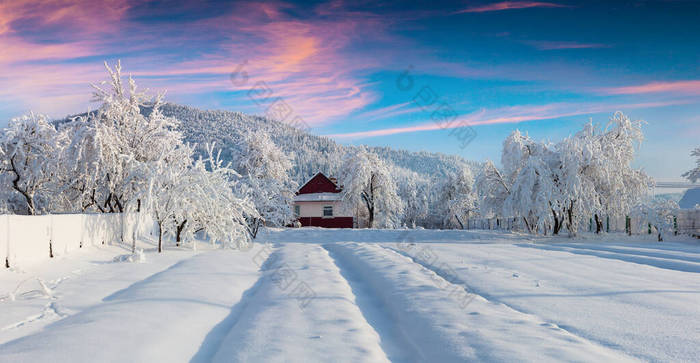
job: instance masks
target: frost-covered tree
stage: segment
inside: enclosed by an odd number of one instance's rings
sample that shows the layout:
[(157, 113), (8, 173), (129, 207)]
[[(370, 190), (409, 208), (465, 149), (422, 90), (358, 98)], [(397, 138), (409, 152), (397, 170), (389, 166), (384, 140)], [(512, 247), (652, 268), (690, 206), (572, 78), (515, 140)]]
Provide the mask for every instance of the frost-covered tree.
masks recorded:
[(191, 187), (189, 177), (192, 160), (192, 149), (186, 145), (160, 145), (161, 159), (153, 163), (150, 169), (149, 185), (148, 194), (141, 197), (148, 200), (148, 207), (159, 230), (158, 245), (158, 252), (162, 252), (163, 240), (164, 235), (174, 235), (177, 228), (176, 219), (177, 214), (183, 210), (192, 207), (188, 201), (190, 197)]
[(632, 167), (636, 151), (644, 139), (642, 128), (643, 120), (632, 120), (621, 112), (616, 112), (610, 120), (606, 128), (600, 135), (601, 152), (605, 173), (599, 173), (596, 182), (596, 189), (598, 193), (601, 207), (600, 214), (615, 215), (628, 215), (633, 206), (648, 192), (654, 181), (641, 170)]
[(600, 173), (606, 173), (606, 167), (603, 162), (599, 137), (596, 136), (593, 124), (589, 123), (577, 134), (564, 140), (556, 146), (560, 163), (557, 171), (559, 194), (553, 213), (558, 217), (555, 223), (561, 229), (565, 224), (570, 235), (575, 235), (580, 228), (583, 219), (588, 220), (596, 211), (601, 209), (600, 197), (596, 188)]
[(345, 159), (341, 168), (340, 175), (341, 185), (343, 185), (343, 197), (352, 206), (364, 206), (368, 214), (368, 228), (374, 228), (375, 224), (381, 228), (390, 228), (397, 227), (404, 210), (404, 204), (397, 194), (397, 186), (386, 163), (375, 154), (368, 151), (364, 148), (359, 148), (357, 152), (348, 154)]
[(176, 211), (174, 223), (176, 242), (194, 240), (194, 233), (203, 232), (213, 241), (219, 241), (231, 247), (242, 248), (250, 242), (246, 217), (251, 218), (260, 218), (252, 202), (234, 194), (240, 176), (230, 167), (230, 163), (224, 164), (220, 152), (214, 152), (214, 144), (206, 145), (206, 158), (200, 157), (195, 161), (186, 177), (186, 185), (187, 195), (183, 200), (185, 207)]
[(438, 198), (441, 209), (441, 214), (443, 218), (443, 226), (449, 228), (455, 227), (455, 221), (459, 228), (463, 230), (467, 219), (476, 208), (477, 204), (477, 200), (476, 195), (473, 190), (474, 179), (468, 166), (466, 165), (454, 172), (449, 172), (447, 177), (438, 186), (439, 191)]
[(59, 132), (65, 135), (66, 145), (58, 156), (59, 160), (59, 171), (57, 175), (57, 182), (62, 186), (60, 195), (66, 210), (71, 212), (104, 211), (103, 205), (98, 202), (98, 190), (100, 186), (99, 172), (101, 165), (99, 145), (96, 141), (97, 134), (93, 123), (73, 120), (60, 125)]
[(64, 144), (63, 139), (46, 117), (47, 116), (31, 114), (11, 120), (8, 126), (0, 136), (0, 172), (3, 176), (1, 180), (5, 185), (1, 188), (12, 191), (17, 194), (6, 196), (12, 200), (15, 196), (19, 195), (23, 205), (16, 208), (30, 215), (39, 214), (52, 208), (51, 201), (55, 198), (56, 179), (58, 171), (59, 161), (56, 156), (60, 154)]
[(684, 177), (694, 183), (698, 181), (700, 178), (700, 147), (698, 147), (691, 152), (691, 156), (692, 156), (696, 158), (696, 167), (693, 169), (688, 171), (682, 175)]
[[(94, 190), (87, 191), (87, 195), (95, 194), (95, 206), (103, 212), (123, 212), (129, 203), (140, 204), (139, 198), (148, 186), (151, 165), (162, 159), (160, 152), (162, 145), (182, 144), (182, 134), (176, 130), (178, 121), (161, 113), (162, 95), (152, 97), (143, 92), (138, 91), (135, 81), (129, 76), (128, 87), (123, 84), (120, 63), (113, 70), (105, 64), (110, 77), (109, 86), (103, 89), (100, 85), (94, 85), (94, 100), (102, 103), (97, 111), (77, 118), (74, 122), (88, 124), (84, 126), (95, 133), (77, 133), (83, 138), (75, 142), (82, 143), (76, 150), (86, 150), (94, 146), (95, 152), (77, 153), (85, 158), (76, 161), (85, 163), (97, 179)], [(93, 160), (96, 154), (98, 160)]]
[(502, 162), (504, 170), (510, 181), (510, 186), (508, 195), (504, 202), (503, 209), (503, 215), (517, 217), (522, 219), (528, 231), (535, 232), (552, 224), (551, 203), (556, 197), (556, 188), (554, 184), (555, 179), (551, 168), (556, 162), (556, 156), (549, 144), (536, 142), (516, 130), (504, 142), (504, 152), (502, 156)]
[(290, 179), (289, 171), (292, 167), (292, 162), (290, 157), (286, 155), (275, 145), (267, 134), (259, 132), (244, 134), (238, 144), (238, 150), (234, 158), (234, 168), (243, 176), (239, 190), (241, 195), (249, 195), (259, 214), (248, 216), (251, 235), (255, 237), (259, 226), (263, 224), (274, 226), (283, 226), (289, 223), (295, 218), (291, 207), (297, 183)]
[(505, 216), (503, 213), (505, 202), (509, 197), (512, 186), (512, 181), (489, 160), (484, 165), (481, 172), (477, 178), (475, 184), (477, 191), (479, 208), (482, 214), (487, 217), (494, 216)]
[(428, 194), (430, 189), (428, 184), (418, 180), (412, 179), (401, 181), (398, 185), (398, 192), (399, 196), (405, 205), (405, 211), (403, 215), (403, 224), (412, 228), (416, 228), (417, 224), (424, 220), (428, 216), (429, 210), (429, 198)]
[(626, 215), (644, 194), (652, 180), (641, 170), (635, 169), (631, 166), (637, 148), (643, 139), (640, 121), (633, 121), (620, 112), (614, 114), (606, 128), (601, 130), (591, 123), (586, 124), (580, 132), (555, 144), (536, 142), (516, 130), (504, 142), (502, 157), (502, 171), (489, 162), (484, 166), (476, 184), (479, 191), (481, 210), (487, 214), (521, 218), (529, 231), (534, 233), (551, 230), (556, 235), (564, 227), (574, 236), (588, 218), (595, 218), (598, 233), (602, 231), (603, 215)]

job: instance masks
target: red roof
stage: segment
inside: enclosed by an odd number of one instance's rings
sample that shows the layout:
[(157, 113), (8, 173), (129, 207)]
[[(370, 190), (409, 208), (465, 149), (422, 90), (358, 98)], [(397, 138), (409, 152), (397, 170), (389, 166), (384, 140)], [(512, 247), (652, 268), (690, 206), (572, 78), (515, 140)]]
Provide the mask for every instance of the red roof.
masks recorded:
[(339, 193), (343, 190), (341, 188), (322, 173), (319, 172), (302, 186), (296, 194), (325, 193)]

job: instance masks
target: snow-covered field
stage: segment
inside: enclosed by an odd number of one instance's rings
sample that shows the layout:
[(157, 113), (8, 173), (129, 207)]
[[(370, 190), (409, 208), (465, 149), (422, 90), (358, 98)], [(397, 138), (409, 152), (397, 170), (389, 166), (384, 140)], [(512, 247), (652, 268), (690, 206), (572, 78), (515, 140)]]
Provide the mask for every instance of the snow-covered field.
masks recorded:
[(294, 362), (359, 361), (375, 362), (530, 361), (700, 361), (700, 241), (690, 239), (659, 243), (650, 238), (609, 235), (602, 238), (578, 239), (545, 239), (490, 231), (368, 230), (302, 229), (263, 230), (256, 245), (249, 251), (215, 250), (201, 243), (197, 252), (172, 248), (160, 255), (148, 250), (143, 262), (127, 262), (117, 257), (128, 252), (119, 246), (88, 247), (20, 270), (0, 270), (0, 362), (84, 362), (89, 361)]

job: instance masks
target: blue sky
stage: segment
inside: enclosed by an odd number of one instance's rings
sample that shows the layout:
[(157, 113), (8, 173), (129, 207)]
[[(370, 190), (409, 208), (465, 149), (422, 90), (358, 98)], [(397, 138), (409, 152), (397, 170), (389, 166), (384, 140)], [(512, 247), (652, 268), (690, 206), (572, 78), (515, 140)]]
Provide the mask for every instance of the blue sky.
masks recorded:
[[(499, 161), (501, 142), (516, 127), (537, 139), (556, 140), (576, 132), (589, 118), (603, 125), (617, 109), (645, 121), (646, 140), (635, 163), (660, 180), (676, 180), (694, 164), (688, 152), (700, 143), (700, 1), (463, 1), (387, 2), (383, 1), (281, 2), (155, 1), (110, 0), (100, 4), (71, 0), (20, 1), (0, 2), (0, 101), (0, 125), (30, 110), (58, 117), (91, 109), (89, 84), (106, 79), (102, 63), (121, 61), (125, 71), (132, 74), (140, 85), (155, 91), (167, 90), (167, 100), (197, 107), (235, 110), (257, 114), (272, 114), (270, 105), (278, 118), (304, 120), (315, 134), (328, 135), (343, 143), (378, 145), (459, 154), (469, 159)], [(442, 129), (447, 116), (453, 126), (468, 125), (477, 135), (464, 149), (452, 129)], [(269, 95), (265, 100), (251, 95)]]

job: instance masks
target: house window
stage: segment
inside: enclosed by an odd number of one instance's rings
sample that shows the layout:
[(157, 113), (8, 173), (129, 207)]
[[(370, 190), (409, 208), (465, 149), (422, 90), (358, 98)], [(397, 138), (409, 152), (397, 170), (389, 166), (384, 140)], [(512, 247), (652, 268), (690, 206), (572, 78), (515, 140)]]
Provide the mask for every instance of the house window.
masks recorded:
[(298, 205), (294, 205), (294, 215), (297, 217), (301, 216), (300, 215), (300, 206)]
[(331, 206), (324, 206), (323, 209), (323, 216), (326, 217), (332, 217), (333, 215), (333, 207)]

